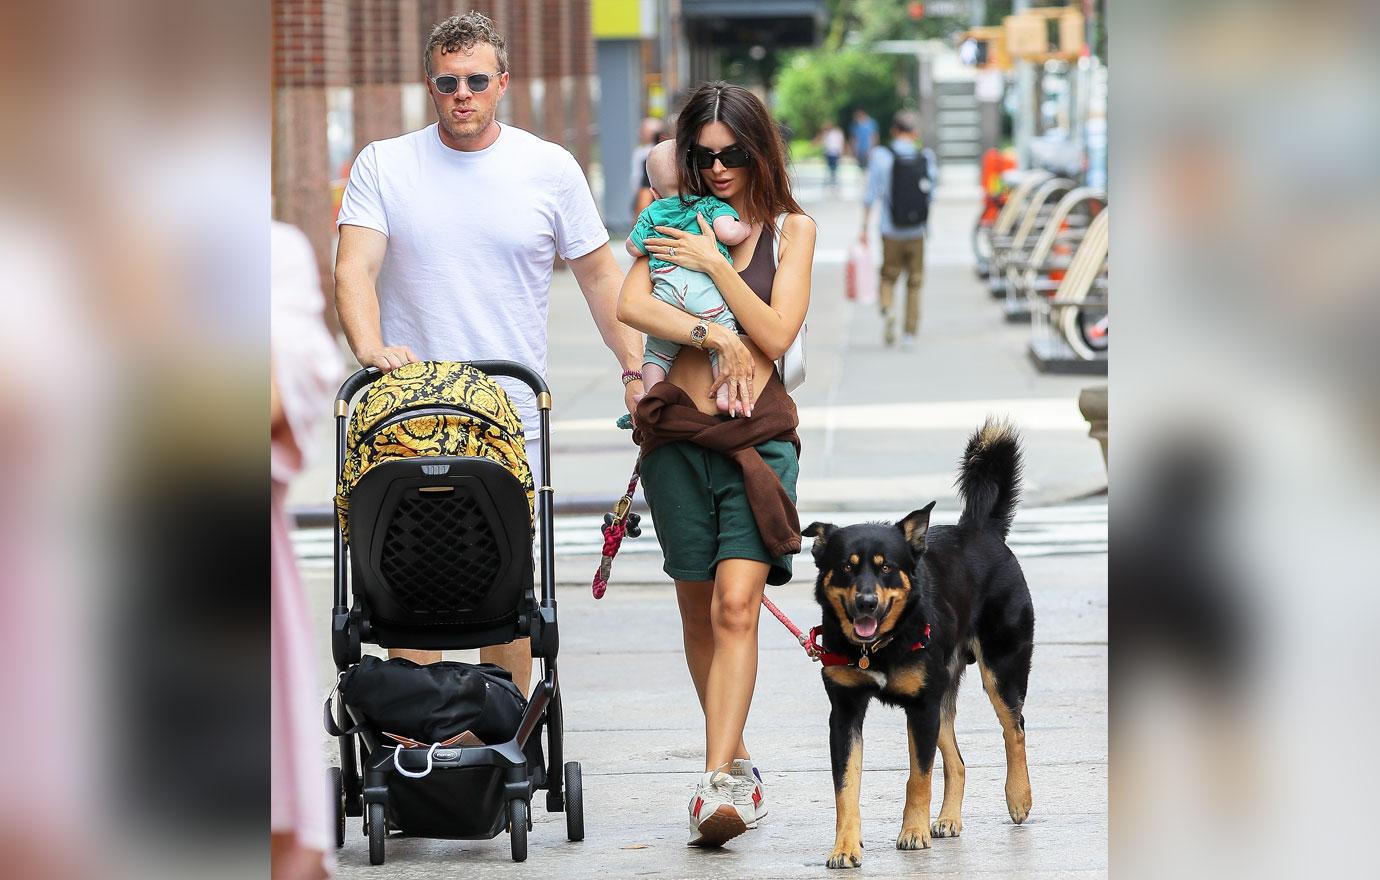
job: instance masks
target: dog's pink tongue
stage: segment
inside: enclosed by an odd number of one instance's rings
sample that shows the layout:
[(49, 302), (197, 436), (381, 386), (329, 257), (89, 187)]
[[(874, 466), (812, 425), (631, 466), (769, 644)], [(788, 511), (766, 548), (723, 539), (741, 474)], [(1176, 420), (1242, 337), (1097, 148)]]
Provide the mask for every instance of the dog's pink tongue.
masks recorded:
[(878, 621), (870, 617), (859, 617), (853, 623), (856, 634), (861, 638), (868, 639), (874, 636), (878, 628)]

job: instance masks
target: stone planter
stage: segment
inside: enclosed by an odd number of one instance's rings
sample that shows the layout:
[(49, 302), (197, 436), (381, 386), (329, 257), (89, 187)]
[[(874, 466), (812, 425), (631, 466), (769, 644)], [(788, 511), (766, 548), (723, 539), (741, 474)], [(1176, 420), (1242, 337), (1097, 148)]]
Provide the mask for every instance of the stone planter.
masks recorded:
[(1082, 415), (1090, 424), (1089, 436), (1097, 440), (1101, 448), (1105, 470), (1107, 463), (1108, 387), (1104, 385), (1084, 388), (1079, 396), (1078, 403)]

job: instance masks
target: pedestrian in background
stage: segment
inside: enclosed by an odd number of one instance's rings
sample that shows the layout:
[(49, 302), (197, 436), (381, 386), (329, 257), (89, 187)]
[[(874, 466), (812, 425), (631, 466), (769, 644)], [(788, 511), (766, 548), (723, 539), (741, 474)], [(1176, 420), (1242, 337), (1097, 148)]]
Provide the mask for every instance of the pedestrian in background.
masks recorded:
[(631, 176), (631, 190), (633, 194), (632, 215), (635, 219), (656, 199), (646, 169), (646, 159), (655, 145), (667, 139), (665, 120), (649, 117), (644, 119), (640, 127), (639, 144), (633, 152)]
[(876, 122), (861, 106), (854, 110), (850, 139), (854, 155), (859, 167), (863, 172), (867, 171), (870, 159), (870, 154), (877, 141), (878, 135), (878, 126)]
[[(603, 340), (624, 370), (624, 403), (630, 412), (640, 392), (641, 336), (616, 320), (617, 299), (623, 276), (608, 246), (608, 236), (580, 167), (567, 149), (496, 120), (497, 106), (509, 83), (506, 43), (487, 16), (474, 12), (447, 18), (431, 31), (423, 61), (438, 121), (421, 130), (367, 145), (355, 161), (339, 215), (340, 238), (336, 267), (336, 302), (342, 328), (359, 363), (387, 371), (418, 360), (463, 361), (497, 359), (517, 361), (546, 375), (548, 300), (555, 258), (559, 255), (570, 267)], [(481, 649), (481, 661), (503, 665), (526, 695), (532, 668), (529, 639)], [(535, 394), (523, 383), (499, 377), (517, 407), (526, 430), (529, 462), (541, 462)], [(425, 664), (441, 660), (440, 651), (392, 650), (390, 654)]]
[(285, 504), (289, 481), (301, 470), (312, 444), (312, 426), (328, 412), (340, 371), (340, 355), (327, 328), (315, 256), (306, 236), (294, 227), (274, 221), (271, 228), (271, 502), (270, 514), (271, 650), (270, 748), (271, 752), (271, 873), (275, 880), (315, 880), (326, 877), (333, 845), (326, 771), (321, 748), (322, 736), (314, 634), (318, 631), (297, 568)]
[(845, 148), (846, 138), (841, 128), (833, 122), (827, 124), (819, 137), (828, 172), (828, 185), (836, 188), (838, 181), (838, 168)]
[(890, 130), (891, 144), (874, 148), (866, 185), (860, 241), (866, 243), (873, 205), (880, 202), (880, 228), (883, 246), (883, 257), (880, 275), (879, 303), (884, 324), (884, 343), (889, 346), (896, 343), (896, 321), (892, 309), (896, 284), (904, 273), (906, 280), (906, 303), (902, 349), (912, 350), (919, 330), (924, 263), (924, 238), (926, 234), (930, 199), (937, 179), (937, 159), (932, 149), (922, 147), (917, 141), (918, 118), (913, 112), (903, 111), (896, 115)]

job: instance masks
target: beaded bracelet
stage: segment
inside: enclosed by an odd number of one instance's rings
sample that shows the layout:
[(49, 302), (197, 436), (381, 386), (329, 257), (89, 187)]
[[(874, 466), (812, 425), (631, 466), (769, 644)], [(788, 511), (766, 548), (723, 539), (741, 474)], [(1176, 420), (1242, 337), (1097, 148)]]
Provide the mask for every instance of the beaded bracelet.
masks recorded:
[(624, 370), (621, 377), (623, 385), (627, 386), (631, 381), (641, 381), (643, 378), (642, 374), (638, 371), (630, 370)]

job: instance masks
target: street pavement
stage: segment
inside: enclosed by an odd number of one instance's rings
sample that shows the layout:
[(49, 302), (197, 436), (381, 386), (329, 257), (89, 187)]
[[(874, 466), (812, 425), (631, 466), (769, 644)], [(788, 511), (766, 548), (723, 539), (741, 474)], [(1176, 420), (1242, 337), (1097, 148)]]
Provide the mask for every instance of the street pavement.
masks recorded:
[[(975, 675), (964, 682), (956, 729), (968, 770), (963, 835), (916, 853), (895, 850), (909, 762), (901, 713), (876, 704), (866, 722), (862, 806), (865, 876), (1099, 877), (1107, 874), (1107, 703), (1106, 482), (1101, 456), (1076, 408), (1077, 393), (1093, 379), (1038, 374), (1024, 356), (1028, 328), (1008, 324), (972, 272), (968, 235), (981, 198), (972, 169), (945, 169), (933, 208), (921, 340), (912, 353), (883, 347), (877, 309), (847, 302), (842, 293), (845, 254), (858, 229), (857, 179), (850, 167), (838, 191), (823, 187), (820, 167), (797, 170), (797, 196), (820, 224), (809, 323), (809, 380), (795, 395), (802, 416), (801, 522), (893, 519), (937, 499), (935, 522), (955, 520), (954, 473), (966, 437), (988, 413), (1011, 417), (1025, 441), (1026, 496), (1011, 537), (1035, 597), (1037, 640), (1026, 717), (1034, 809), (1024, 826), (1012, 825), (1003, 801), (1004, 761), (1000, 728)], [(686, 801), (702, 768), (703, 724), (683, 660), (676, 606), (649, 517), (643, 537), (625, 542), (608, 594), (596, 603), (588, 590), (600, 545), (597, 514), (558, 516), (555, 547), (562, 633), (560, 667), (566, 706), (567, 758), (583, 763), (587, 838), (580, 844), (565, 841), (563, 816), (546, 814), (538, 796), (526, 864), (510, 862), (506, 834), (488, 842), (389, 838), (387, 866), (371, 869), (358, 820), (351, 820), (338, 877), (481, 877), (823, 877), (834, 830), (825, 698), (818, 671), (785, 629), (764, 612), (761, 633), (762, 662), (746, 739), (767, 784), (770, 816), (756, 829), (712, 853), (686, 848)], [(612, 427), (622, 404), (615, 363), (604, 349), (570, 273), (558, 273), (552, 289), (550, 381), (554, 395), (553, 482), (559, 496), (610, 503), (624, 490), (635, 455), (626, 434)], [(330, 601), (330, 532), (307, 526), (294, 535), (319, 627), (320, 679), (333, 678), (326, 631)], [(797, 557), (793, 582), (770, 592), (781, 609), (805, 629), (820, 619), (812, 597), (814, 569), (807, 554)], [(293, 487), (290, 502), (317, 508), (330, 500), (330, 432), (322, 426), (319, 463)], [(941, 799), (936, 767), (935, 812)], [(322, 740), (333, 763), (334, 742)]]

